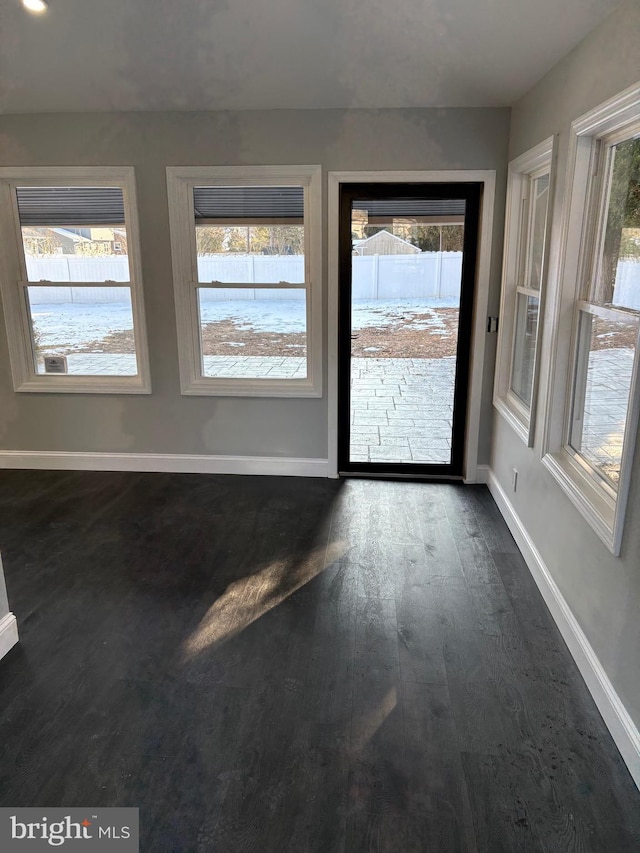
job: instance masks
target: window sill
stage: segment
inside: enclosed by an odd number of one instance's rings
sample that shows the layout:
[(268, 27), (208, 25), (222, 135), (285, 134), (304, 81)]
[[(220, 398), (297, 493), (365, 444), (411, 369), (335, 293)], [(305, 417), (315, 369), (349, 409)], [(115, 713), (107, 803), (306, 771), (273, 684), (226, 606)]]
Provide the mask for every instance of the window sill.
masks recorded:
[(323, 397), (321, 387), (316, 387), (311, 379), (288, 379), (283, 381), (223, 378), (219, 379), (203, 377), (186, 382), (182, 381), (181, 392), (183, 396), (220, 396), (278, 398), (318, 398)]
[(617, 502), (606, 490), (604, 484), (601, 486), (577, 465), (565, 450), (559, 452), (546, 454), (542, 459), (542, 463), (552, 475), (577, 509), (610, 551), (617, 557), (620, 552), (622, 529), (622, 519), (618, 510)]
[(15, 391), (21, 393), (52, 393), (109, 394), (151, 394), (151, 382), (139, 376), (121, 377), (52, 375), (48, 374), (44, 375), (38, 374), (29, 377), (15, 386)]
[(503, 418), (511, 427), (518, 436), (528, 447), (532, 447), (532, 433), (529, 418), (525, 418), (523, 414), (511, 401), (508, 395), (504, 397), (496, 397), (493, 402), (494, 406)]

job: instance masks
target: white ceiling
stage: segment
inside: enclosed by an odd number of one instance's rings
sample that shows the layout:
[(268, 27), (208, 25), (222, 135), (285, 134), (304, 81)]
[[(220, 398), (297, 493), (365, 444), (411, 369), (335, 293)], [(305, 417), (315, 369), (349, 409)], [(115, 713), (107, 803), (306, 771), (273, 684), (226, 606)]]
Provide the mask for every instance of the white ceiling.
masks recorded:
[(249, 109), (367, 107), (510, 106), (619, 4), (619, 0), (268, 0), (51, 0), (47, 14), (37, 17), (26, 12), (17, 0), (0, 0), (0, 113), (67, 111)]

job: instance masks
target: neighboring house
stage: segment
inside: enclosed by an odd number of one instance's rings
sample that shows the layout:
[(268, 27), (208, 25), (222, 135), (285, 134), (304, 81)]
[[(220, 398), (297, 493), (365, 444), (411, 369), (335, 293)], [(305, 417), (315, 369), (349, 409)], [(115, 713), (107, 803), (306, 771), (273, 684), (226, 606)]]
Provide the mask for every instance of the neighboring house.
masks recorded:
[(75, 227), (26, 227), (22, 230), (25, 249), (29, 255), (48, 257), (55, 255), (93, 254), (108, 255), (127, 254), (126, 232), (125, 228)]
[(420, 247), (415, 246), (408, 241), (394, 235), (386, 230), (382, 230), (368, 238), (354, 242), (354, 247), (353, 254), (362, 256), (369, 255), (389, 255), (416, 254), (421, 252)]
[(76, 229), (68, 229), (60, 227), (42, 228), (25, 227), (22, 232), (26, 252), (33, 256), (50, 256), (54, 254), (77, 254), (77, 244), (83, 242), (90, 242), (90, 238), (82, 234)]
[(90, 243), (91, 239), (86, 233), (88, 229), (81, 229), (85, 231), (84, 235), (80, 229), (69, 229), (58, 227), (49, 229), (56, 235), (55, 240), (59, 247), (60, 254), (73, 254), (77, 253), (77, 245), (81, 243)]

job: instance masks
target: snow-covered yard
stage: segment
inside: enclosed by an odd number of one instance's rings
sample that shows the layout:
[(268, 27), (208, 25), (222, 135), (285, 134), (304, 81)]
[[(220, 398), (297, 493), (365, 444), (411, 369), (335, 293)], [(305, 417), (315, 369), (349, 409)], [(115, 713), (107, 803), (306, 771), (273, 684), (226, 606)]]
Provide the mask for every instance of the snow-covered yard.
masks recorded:
[[(101, 352), (99, 342), (116, 332), (132, 331), (133, 327), (131, 304), (124, 302), (76, 303), (68, 302), (55, 304), (37, 304), (32, 306), (33, 321), (41, 351), (45, 353), (64, 354), (86, 349), (87, 345), (93, 345), (92, 351)], [(242, 300), (205, 302), (200, 303), (202, 324), (232, 321), (240, 330), (286, 334), (304, 332), (306, 323), (304, 300), (279, 300)], [(411, 324), (415, 330), (428, 330), (435, 334), (443, 334), (445, 325), (438, 309), (458, 307), (454, 299), (415, 299), (397, 300), (356, 300), (353, 305), (352, 323), (354, 331), (370, 328), (383, 328), (402, 320)]]
[(134, 329), (133, 324), (131, 304), (126, 302), (92, 303), (86, 304), (69, 302), (56, 304), (33, 304), (31, 311), (36, 339), (41, 351), (46, 354), (66, 354), (85, 347), (88, 343), (100, 341), (110, 334)]

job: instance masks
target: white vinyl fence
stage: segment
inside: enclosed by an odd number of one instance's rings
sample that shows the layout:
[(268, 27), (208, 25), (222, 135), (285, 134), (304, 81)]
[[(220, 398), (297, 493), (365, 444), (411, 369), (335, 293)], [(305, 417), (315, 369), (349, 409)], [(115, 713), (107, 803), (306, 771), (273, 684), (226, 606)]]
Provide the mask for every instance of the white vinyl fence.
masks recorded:
[[(353, 256), (353, 299), (370, 299), (459, 297), (462, 253), (433, 253), (410, 255)], [(304, 299), (304, 256), (212, 255), (198, 258), (199, 279), (203, 285), (199, 295), (202, 302), (249, 299)], [(33, 281), (45, 280), (71, 284), (75, 281), (110, 280), (115, 282), (128, 281), (128, 258), (119, 256), (89, 258), (74, 256), (56, 256), (47, 258), (27, 258), (28, 278)], [(129, 300), (128, 289), (101, 287), (97, 281), (96, 287), (72, 289), (64, 286), (33, 288), (30, 294), (32, 304), (74, 302), (90, 303)], [(301, 284), (301, 289), (279, 288), (260, 289), (206, 288), (207, 282), (277, 284), (284, 281)]]
[(462, 262), (462, 252), (426, 252), (421, 254), (403, 255), (389, 255), (353, 256), (352, 291), (353, 299), (360, 299), (431, 298), (458, 297), (460, 293)]
[(616, 285), (614, 291), (614, 304), (623, 306), (637, 310), (640, 310), (640, 261), (625, 260), (618, 263), (616, 274)]
[[(352, 289), (354, 299), (388, 299), (419, 297), (434, 298), (459, 297), (463, 253), (444, 253), (435, 252), (410, 255), (352, 256)], [(304, 279), (304, 258), (300, 256), (209, 256), (198, 259), (199, 278), (201, 282), (245, 282), (278, 283), (283, 281), (303, 283)], [(233, 298), (304, 298), (302, 291), (264, 291), (212, 290), (201, 295), (203, 301)]]
[(96, 287), (75, 288), (62, 286), (49, 287), (45, 286), (31, 288), (29, 294), (30, 304), (97, 303), (130, 302), (130, 288), (100, 286), (99, 282), (107, 280), (118, 282), (130, 280), (127, 256), (111, 256), (89, 257), (71, 255), (67, 256), (37, 257), (26, 257), (27, 274), (30, 281), (48, 281), (64, 283), (77, 281), (84, 282), (96, 280)]
[[(406, 298), (458, 298), (460, 292), (462, 252), (426, 252), (412, 255), (389, 255), (353, 256), (353, 298), (366, 300)], [(304, 289), (205, 288), (207, 282), (251, 283), (276, 284), (283, 281), (304, 283), (304, 258), (300, 256), (282, 256), (212, 255), (198, 258), (199, 278), (203, 285), (200, 295), (202, 302), (245, 299), (305, 299)], [(75, 281), (108, 280), (118, 282), (127, 281), (129, 277), (127, 257), (117, 256), (89, 258), (77, 256), (55, 256), (47, 258), (27, 258), (28, 275), (31, 281), (47, 280), (71, 284)], [(73, 289), (59, 286), (33, 288), (30, 293), (31, 303), (98, 302), (129, 301), (128, 288), (102, 288), (97, 281), (95, 287)], [(615, 302), (640, 311), (640, 261), (623, 260), (618, 265)]]

